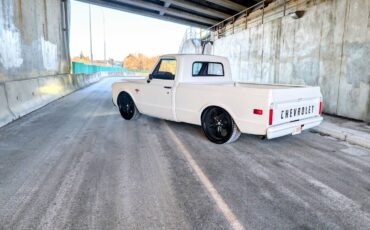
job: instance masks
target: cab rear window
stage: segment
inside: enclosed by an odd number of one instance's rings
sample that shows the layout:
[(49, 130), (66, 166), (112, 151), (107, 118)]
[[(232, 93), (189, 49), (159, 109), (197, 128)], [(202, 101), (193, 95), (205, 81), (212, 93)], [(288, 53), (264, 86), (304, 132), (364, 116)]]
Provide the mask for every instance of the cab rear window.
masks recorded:
[(224, 75), (224, 68), (222, 63), (214, 62), (194, 62), (192, 66), (192, 76), (195, 77), (223, 77)]

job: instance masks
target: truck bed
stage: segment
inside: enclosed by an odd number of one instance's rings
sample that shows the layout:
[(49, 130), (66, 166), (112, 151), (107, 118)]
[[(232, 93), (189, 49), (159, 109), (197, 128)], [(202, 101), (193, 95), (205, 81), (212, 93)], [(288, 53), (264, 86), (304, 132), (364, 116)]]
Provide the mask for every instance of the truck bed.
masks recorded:
[(284, 89), (299, 88), (303, 88), (308, 87), (310, 86), (295, 85), (275, 84), (250, 83), (238, 82), (229, 81), (225, 82), (226, 81), (215, 81), (209, 82), (206, 81), (202, 82), (181, 82), (181, 84), (201, 85), (214, 85), (221, 86), (238, 87), (260, 89)]
[(282, 89), (299, 88), (303, 88), (308, 86), (297, 85), (293, 85), (275, 84), (270, 84), (252, 83), (247, 83), (237, 82), (236, 85), (237, 86), (249, 88), (269, 89)]

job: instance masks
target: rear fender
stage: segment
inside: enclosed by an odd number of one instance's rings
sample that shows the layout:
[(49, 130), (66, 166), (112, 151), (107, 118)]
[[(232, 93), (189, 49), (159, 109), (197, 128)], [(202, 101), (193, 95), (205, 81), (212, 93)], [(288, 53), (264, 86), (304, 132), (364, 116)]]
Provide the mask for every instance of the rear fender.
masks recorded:
[(201, 122), (203, 114), (206, 110), (207, 109), (211, 107), (219, 107), (225, 110), (232, 118), (238, 127), (239, 127), (237, 123), (237, 120), (235, 119), (235, 115), (233, 114), (231, 109), (227, 106), (223, 104), (209, 104), (204, 106), (203, 106), (200, 112), (201, 116), (199, 117), (200, 121), (199, 123), (202, 124), (202, 122)]

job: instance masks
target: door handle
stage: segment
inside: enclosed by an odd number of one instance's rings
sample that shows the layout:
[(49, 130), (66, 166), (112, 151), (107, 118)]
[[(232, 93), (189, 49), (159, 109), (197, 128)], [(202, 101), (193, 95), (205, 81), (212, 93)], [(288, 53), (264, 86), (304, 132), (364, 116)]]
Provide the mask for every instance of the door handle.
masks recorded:
[(172, 89), (172, 87), (168, 86), (164, 86), (165, 89)]

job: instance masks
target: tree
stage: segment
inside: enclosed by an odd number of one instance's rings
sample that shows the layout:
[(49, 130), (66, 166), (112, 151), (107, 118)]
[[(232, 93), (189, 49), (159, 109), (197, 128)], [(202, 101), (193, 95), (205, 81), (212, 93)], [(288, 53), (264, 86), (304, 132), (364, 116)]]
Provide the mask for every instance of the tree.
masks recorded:
[(86, 56), (86, 58), (84, 55), (82, 51), (81, 50), (79, 57), (74, 57), (72, 60), (72, 62), (77, 62), (86, 64), (90, 64), (90, 58)]
[(150, 57), (148, 57), (143, 54), (139, 53), (140, 54), (130, 54), (125, 58), (123, 63), (123, 67), (130, 69), (137, 70), (146, 70), (146, 71), (150, 70), (158, 59), (158, 56)]

